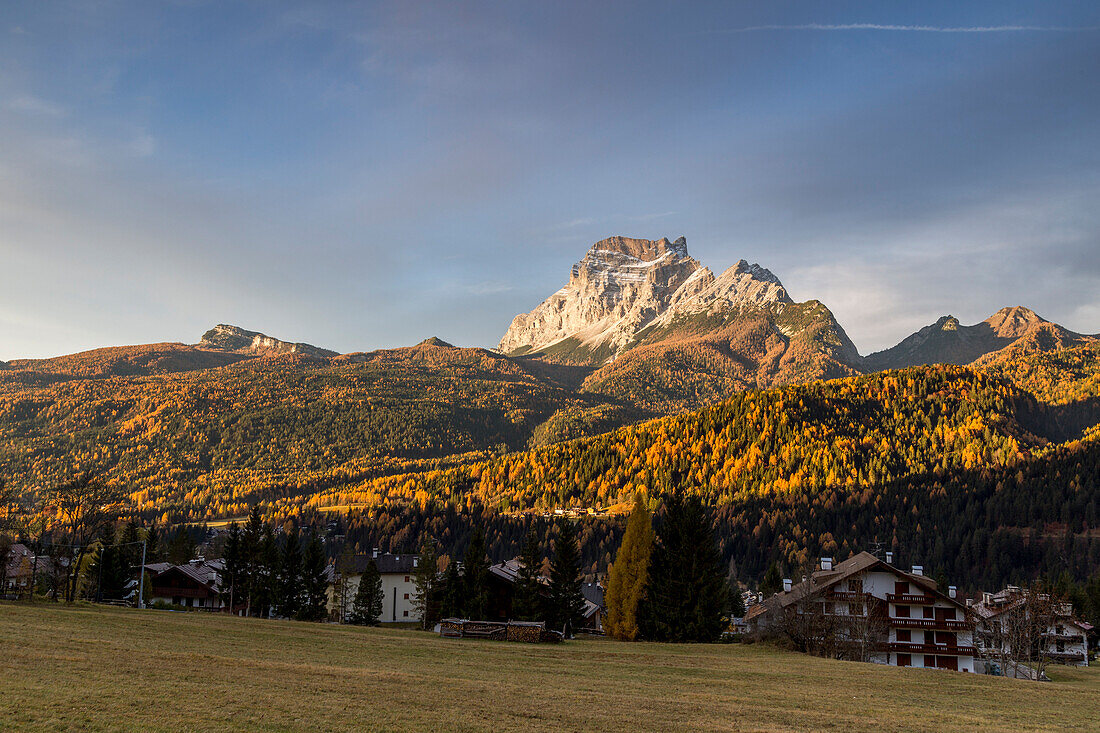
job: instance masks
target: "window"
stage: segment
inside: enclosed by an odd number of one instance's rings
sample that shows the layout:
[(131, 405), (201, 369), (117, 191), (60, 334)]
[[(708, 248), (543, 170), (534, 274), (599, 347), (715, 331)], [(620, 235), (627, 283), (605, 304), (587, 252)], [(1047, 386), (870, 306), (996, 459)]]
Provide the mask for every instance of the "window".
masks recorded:
[(907, 582), (895, 582), (895, 588), (894, 593), (898, 595), (904, 595), (908, 593), (909, 585)]
[(409, 593), (404, 593), (404, 600), (408, 600), (409, 598)]
[(922, 613), (924, 619), (934, 619), (934, 609), (931, 607), (923, 607), (923, 615)]
[(852, 616), (863, 616), (863, 603), (848, 603), (848, 614)]
[(861, 593), (863, 590), (863, 582), (861, 577), (856, 577), (848, 579), (848, 590), (851, 592)]
[(404, 581), (405, 583), (409, 583), (410, 581), (410, 576), (406, 575), (405, 577), (404, 575)]
[(911, 666), (911, 658), (910, 654), (906, 654), (899, 653), (897, 656), (897, 666), (902, 667), (907, 667)]
[(896, 642), (911, 642), (911, 631), (907, 629), (897, 629), (896, 632)]
[(403, 616), (406, 617), (410, 616), (409, 615), (408, 609), (403, 612)]
[(896, 613), (897, 617), (902, 618), (910, 618), (910, 607), (906, 605), (897, 605), (896, 608)]

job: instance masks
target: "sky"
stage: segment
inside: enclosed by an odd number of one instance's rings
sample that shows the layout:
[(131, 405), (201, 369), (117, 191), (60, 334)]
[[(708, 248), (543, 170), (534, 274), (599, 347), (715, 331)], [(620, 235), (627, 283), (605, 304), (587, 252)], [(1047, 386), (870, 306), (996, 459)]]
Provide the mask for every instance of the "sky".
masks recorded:
[(690, 253), (718, 273), (743, 258), (773, 270), (796, 300), (818, 299), (829, 306), (863, 354), (889, 346), (945, 313), (974, 324), (1005, 305), (1024, 305), (1078, 332), (1100, 333), (1100, 3), (1092, 2), (598, 2), (371, 2), (0, 0), (0, 359), (53, 356), (102, 346), (168, 341), (195, 342), (212, 325), (224, 322), (345, 352), (413, 344), (433, 334), (458, 345), (494, 346), (516, 313), (528, 311), (561, 286), (591, 244), (610, 235), (686, 237)]

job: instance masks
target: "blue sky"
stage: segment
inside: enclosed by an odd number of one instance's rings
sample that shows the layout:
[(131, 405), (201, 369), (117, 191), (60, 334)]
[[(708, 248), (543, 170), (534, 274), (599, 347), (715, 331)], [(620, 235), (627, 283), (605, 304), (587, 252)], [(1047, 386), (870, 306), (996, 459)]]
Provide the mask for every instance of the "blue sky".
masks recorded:
[(1100, 333), (1100, 9), (1094, 2), (384, 3), (76, 1), (0, 2), (0, 359), (53, 355), (111, 344), (196, 340), (219, 321), (345, 351), (411, 344), (434, 334), (461, 345), (494, 345), (516, 313), (529, 310), (561, 285), (592, 242), (610, 235), (687, 237), (691, 253), (718, 272), (744, 258), (772, 269), (798, 301), (817, 297), (831, 307), (863, 354), (890, 345), (944, 313), (975, 323), (1005, 305), (1023, 304), (1079, 332)]

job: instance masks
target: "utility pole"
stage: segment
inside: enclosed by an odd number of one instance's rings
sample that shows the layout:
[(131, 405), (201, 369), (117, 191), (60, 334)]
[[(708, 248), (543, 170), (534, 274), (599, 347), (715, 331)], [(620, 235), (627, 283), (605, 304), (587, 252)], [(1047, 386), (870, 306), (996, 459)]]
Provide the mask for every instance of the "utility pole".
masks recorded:
[(139, 579), (139, 588), (138, 609), (145, 609), (144, 598), (144, 581), (146, 558), (147, 544), (147, 540), (142, 541), (143, 548)]
[(97, 587), (96, 602), (101, 603), (103, 599), (102, 595), (103, 563), (106, 553), (105, 543), (101, 540), (99, 549), (98, 572), (98, 580)]

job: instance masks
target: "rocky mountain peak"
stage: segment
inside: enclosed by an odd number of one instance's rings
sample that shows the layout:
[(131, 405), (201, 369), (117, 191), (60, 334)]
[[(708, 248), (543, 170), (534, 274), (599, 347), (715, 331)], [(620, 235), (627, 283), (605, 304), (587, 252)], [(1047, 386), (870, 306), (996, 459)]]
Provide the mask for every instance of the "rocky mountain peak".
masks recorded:
[(600, 255), (607, 254), (622, 255), (642, 261), (651, 261), (670, 253), (685, 257), (687, 253), (686, 239), (681, 236), (671, 243), (667, 237), (656, 240), (639, 239), (621, 236), (613, 236), (595, 243), (589, 250), (589, 255)]
[(498, 346), (505, 353), (547, 352), (569, 360), (602, 363), (633, 345), (639, 333), (650, 326), (667, 324), (680, 316), (748, 308), (781, 307), (791, 301), (778, 278), (765, 268), (742, 260), (717, 277), (688, 254), (686, 238), (649, 240), (617, 236), (596, 242), (572, 269), (569, 282), (530, 313), (517, 315)]
[(938, 319), (932, 328), (932, 330), (939, 331), (957, 331), (961, 325), (958, 319), (951, 315), (946, 315)]
[(219, 324), (202, 335), (201, 341), (197, 344), (197, 348), (237, 353), (243, 353), (267, 356), (286, 354), (303, 354), (324, 357), (336, 355), (336, 352), (303, 343), (286, 342), (258, 332), (249, 331), (234, 325)]
[(984, 321), (992, 329), (994, 334), (1000, 338), (1018, 338), (1023, 335), (1034, 325), (1048, 322), (1030, 309), (1022, 306), (1014, 306), (1001, 309)]

